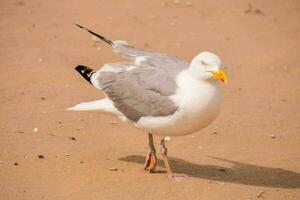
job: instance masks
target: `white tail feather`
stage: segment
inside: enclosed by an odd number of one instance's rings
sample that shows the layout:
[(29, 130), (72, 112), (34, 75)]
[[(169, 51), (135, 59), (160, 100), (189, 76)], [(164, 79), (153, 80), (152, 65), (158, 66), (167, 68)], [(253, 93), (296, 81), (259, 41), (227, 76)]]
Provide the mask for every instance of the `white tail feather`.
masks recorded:
[(109, 99), (105, 98), (105, 99), (94, 101), (81, 103), (76, 105), (73, 107), (66, 109), (68, 110), (77, 111), (81, 111), (98, 110), (102, 110), (108, 112), (118, 113), (119, 111), (114, 107), (112, 103)]

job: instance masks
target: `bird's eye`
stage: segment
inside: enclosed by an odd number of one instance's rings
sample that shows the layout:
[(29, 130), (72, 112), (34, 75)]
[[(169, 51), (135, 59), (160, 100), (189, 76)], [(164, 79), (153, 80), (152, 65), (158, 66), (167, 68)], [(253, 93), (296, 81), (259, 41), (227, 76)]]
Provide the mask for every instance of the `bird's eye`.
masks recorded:
[(208, 66), (210, 65), (205, 62), (206, 61), (200, 60), (195, 61), (200, 65), (203, 66)]
[(201, 60), (200, 63), (202, 66), (207, 66), (209, 65), (205, 62)]

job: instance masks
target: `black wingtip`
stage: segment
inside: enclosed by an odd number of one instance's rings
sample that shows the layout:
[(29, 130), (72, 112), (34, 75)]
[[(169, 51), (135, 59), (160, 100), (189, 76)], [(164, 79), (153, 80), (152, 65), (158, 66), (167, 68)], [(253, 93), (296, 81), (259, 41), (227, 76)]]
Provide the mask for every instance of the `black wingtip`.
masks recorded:
[(112, 46), (114, 44), (113, 41), (110, 40), (105, 38), (105, 37), (102, 36), (84, 27), (78, 24), (74, 23), (76, 26), (87, 31), (98, 38), (110, 45)]
[(79, 72), (83, 78), (85, 78), (88, 82), (92, 84), (91, 81), (91, 77), (92, 75), (95, 71), (92, 69), (86, 66), (80, 65), (79, 65), (75, 67), (75, 70)]

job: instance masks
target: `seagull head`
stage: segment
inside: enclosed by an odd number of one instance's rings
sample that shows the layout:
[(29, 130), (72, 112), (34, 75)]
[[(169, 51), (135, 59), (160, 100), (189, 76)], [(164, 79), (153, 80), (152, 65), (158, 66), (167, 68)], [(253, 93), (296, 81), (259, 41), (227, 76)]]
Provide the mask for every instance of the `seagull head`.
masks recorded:
[(193, 58), (193, 59), (190, 65), (189, 70), (190, 71), (192, 76), (198, 79), (205, 80), (210, 80), (217, 79), (221, 81), (222, 83), (226, 83), (227, 81), (227, 77), (224, 71), (221, 70), (223, 66), (222, 67), (222, 62), (220, 58), (216, 55), (212, 53), (208, 52), (202, 52)]

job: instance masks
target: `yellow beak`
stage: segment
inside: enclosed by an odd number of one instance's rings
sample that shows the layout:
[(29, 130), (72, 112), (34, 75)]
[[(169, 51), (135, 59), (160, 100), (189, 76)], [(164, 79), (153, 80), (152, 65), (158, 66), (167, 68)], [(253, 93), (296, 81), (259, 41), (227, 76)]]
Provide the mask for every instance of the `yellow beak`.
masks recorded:
[(226, 72), (221, 71), (223, 70), (219, 70), (217, 71), (213, 71), (212, 73), (214, 77), (218, 79), (222, 82), (226, 84), (227, 82), (227, 77), (225, 73)]

